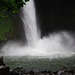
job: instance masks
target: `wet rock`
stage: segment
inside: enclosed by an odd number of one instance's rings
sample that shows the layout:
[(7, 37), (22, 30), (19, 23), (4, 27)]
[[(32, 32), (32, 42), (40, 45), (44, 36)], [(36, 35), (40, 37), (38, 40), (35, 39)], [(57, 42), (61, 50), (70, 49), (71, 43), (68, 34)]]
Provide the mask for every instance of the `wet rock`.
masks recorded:
[(10, 69), (9, 66), (0, 66), (0, 75), (7, 75), (8, 74)]
[(0, 57), (0, 75), (7, 75), (8, 74), (10, 69), (9, 66), (5, 66), (3, 59), (3, 57)]
[(0, 66), (5, 66), (3, 59), (3, 57), (0, 57)]

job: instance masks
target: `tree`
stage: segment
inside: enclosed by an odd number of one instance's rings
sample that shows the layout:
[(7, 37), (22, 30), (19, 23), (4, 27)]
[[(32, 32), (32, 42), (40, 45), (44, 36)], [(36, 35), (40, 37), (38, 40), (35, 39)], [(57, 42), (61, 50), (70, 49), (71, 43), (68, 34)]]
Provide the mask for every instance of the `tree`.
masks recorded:
[(25, 5), (27, 1), (30, 1), (28, 0), (24, 0), (26, 1), (20, 0), (0, 0), (0, 10), (3, 11), (12, 11), (12, 13), (18, 13), (18, 10), (22, 7), (24, 6), (22, 5)]
[[(7, 41), (9, 39), (13, 37), (13, 33), (14, 33), (14, 28), (13, 28), (12, 20), (11, 20), (10, 15), (11, 13), (18, 13), (19, 9), (24, 6), (23, 5), (25, 5), (27, 1), (29, 1), (29, 0), (25, 0), (24, 2), (23, 0), (0, 0), (0, 41)], [(10, 13), (10, 12), (12, 12)]]

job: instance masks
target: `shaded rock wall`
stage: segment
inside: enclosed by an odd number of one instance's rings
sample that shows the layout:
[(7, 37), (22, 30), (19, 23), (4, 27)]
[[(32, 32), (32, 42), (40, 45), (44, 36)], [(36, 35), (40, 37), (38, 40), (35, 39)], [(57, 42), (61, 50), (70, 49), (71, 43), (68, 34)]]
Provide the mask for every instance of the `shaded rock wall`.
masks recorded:
[(48, 35), (49, 33), (61, 30), (75, 31), (75, 6), (74, 2), (69, 0), (70, 1), (66, 0), (35, 0), (36, 12), (37, 12), (38, 22), (40, 22), (39, 26), (40, 24), (40, 27), (42, 36)]

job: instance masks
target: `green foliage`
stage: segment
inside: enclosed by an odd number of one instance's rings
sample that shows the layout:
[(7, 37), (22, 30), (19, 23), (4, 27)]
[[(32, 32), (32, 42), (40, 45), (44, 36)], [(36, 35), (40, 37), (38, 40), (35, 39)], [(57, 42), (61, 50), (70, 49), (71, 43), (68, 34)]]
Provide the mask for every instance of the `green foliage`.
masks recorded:
[(28, 2), (30, 0), (25, 0), (25, 2)]
[(0, 40), (5, 41), (12, 37), (13, 35), (14, 29), (12, 25), (12, 22), (8, 13), (8, 15), (5, 15), (6, 11), (11, 11), (13, 13), (18, 13), (19, 9), (22, 7), (24, 6), (22, 5), (25, 5), (27, 1), (28, 1), (30, 0), (26, 0), (24, 2), (21, 0), (0, 0)]
[(0, 14), (0, 20), (4, 20), (3, 19), (5, 16), (4, 15)]
[(13, 35), (14, 29), (12, 25), (12, 22), (9, 15), (10, 14), (6, 15), (4, 14), (8, 14), (5, 12), (9, 11), (13, 13), (18, 13), (19, 9), (22, 7), (24, 6), (22, 5), (25, 5), (27, 1), (28, 1), (30, 0), (26, 0), (23, 2), (23, 0), (0, 0), (0, 40), (5, 41), (12, 37)]
[(14, 30), (12, 24), (12, 22), (9, 16), (8, 15), (4, 17), (2, 18), (4, 19), (0, 20), (0, 40), (5, 41), (12, 37), (14, 35), (12, 35)]
[(30, 0), (26, 0), (23, 2), (23, 0), (0, 0), (0, 9), (3, 11), (7, 11), (5, 10), (10, 11), (12, 11), (12, 13), (18, 13), (18, 10), (22, 7), (24, 6), (22, 5), (25, 5), (27, 1), (28, 1)]

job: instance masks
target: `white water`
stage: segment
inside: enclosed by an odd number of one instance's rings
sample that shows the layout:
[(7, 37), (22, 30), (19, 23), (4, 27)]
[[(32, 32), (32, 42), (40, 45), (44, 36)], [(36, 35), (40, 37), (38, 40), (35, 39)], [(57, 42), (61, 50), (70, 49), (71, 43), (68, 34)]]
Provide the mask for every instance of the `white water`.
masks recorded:
[(38, 35), (39, 30), (37, 28), (36, 19), (35, 8), (33, 0), (29, 0), (31, 1), (26, 3), (26, 5), (21, 9), (23, 10), (21, 14), (22, 14), (21, 18), (24, 24), (25, 33), (27, 40), (28, 45), (30, 46), (34, 46), (37, 42), (39, 39), (39, 33)]
[(26, 39), (27, 37), (27, 44), (25, 46), (21, 46), (19, 43), (12, 41), (8, 41), (6, 45), (2, 48), (3, 53), (5, 53), (2, 55), (13, 56), (27, 56), (25, 55), (32, 56), (42, 56), (51, 58), (60, 57), (65, 57), (70, 56), (75, 54), (74, 40), (73, 36), (71, 36), (70, 32), (61, 31), (61, 32), (50, 34), (49, 36), (43, 37), (41, 40), (39, 33), (39, 29), (37, 27), (36, 20), (35, 7), (33, 1), (34, 0), (29, 0), (31, 1), (27, 3), (26, 6), (24, 6), (22, 10), (23, 10), (23, 12), (21, 18), (24, 24)]

